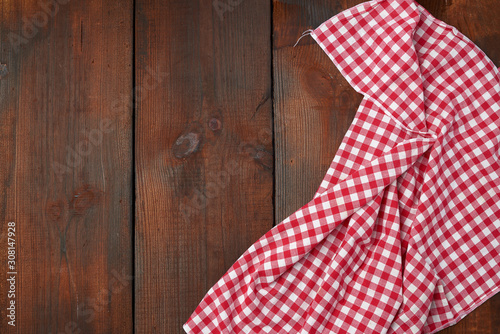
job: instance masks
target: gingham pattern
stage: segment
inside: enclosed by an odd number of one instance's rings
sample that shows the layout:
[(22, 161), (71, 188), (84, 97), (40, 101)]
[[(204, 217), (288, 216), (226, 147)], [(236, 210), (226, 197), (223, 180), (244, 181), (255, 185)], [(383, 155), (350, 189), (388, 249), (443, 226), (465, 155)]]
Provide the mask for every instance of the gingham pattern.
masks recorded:
[(310, 201), (265, 234), (246, 251), (207, 293), (182, 328), (189, 333), (433, 333), (458, 321), (498, 291), (500, 284), (500, 118), (500, 75), (498, 69), (477, 46), (454, 28), (433, 17), (413, 0), (376, 0), (361, 4), (334, 16), (312, 32), (313, 37), (356, 91), (364, 96), (356, 115), (316, 194)]

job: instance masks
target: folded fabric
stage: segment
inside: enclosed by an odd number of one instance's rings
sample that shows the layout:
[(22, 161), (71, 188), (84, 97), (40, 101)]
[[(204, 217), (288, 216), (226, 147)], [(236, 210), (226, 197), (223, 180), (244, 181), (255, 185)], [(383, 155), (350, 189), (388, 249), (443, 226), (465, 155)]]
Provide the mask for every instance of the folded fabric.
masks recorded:
[(470, 40), (455, 28), (437, 19), (414, 0), (374, 0), (357, 5), (334, 16), (315, 29), (311, 35), (354, 89), (364, 96), (358, 111), (316, 194), (309, 202), (271, 229), (250, 247), (206, 294), (183, 327), (187, 333), (434, 333), (457, 322), (498, 291), (500, 286), (500, 74), (493, 62)]

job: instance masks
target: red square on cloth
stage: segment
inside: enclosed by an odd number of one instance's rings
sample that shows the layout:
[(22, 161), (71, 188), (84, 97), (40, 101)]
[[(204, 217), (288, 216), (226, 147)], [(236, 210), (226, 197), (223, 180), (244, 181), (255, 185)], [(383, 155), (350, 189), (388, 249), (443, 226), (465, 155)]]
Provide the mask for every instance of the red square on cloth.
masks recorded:
[(470, 40), (455, 28), (437, 19), (414, 0), (374, 0), (357, 5), (334, 16), (315, 29), (311, 35), (354, 89), (364, 96), (358, 110), (314, 198), (270, 230), (251, 246), (207, 293), (183, 327), (187, 334), (207, 333), (434, 333), (457, 322), (497, 292), (500, 287), (500, 74), (491, 60)]

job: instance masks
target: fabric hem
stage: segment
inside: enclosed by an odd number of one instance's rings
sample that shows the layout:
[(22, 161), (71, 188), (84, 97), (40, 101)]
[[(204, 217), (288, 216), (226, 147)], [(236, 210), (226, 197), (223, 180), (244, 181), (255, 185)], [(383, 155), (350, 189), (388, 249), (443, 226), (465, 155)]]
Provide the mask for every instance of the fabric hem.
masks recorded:
[(447, 328), (457, 324), (458, 323), (471, 313), (477, 308), (490, 299), (495, 295), (500, 292), (500, 286), (497, 286), (492, 290), (488, 293), (483, 295), (483, 297), (480, 297), (478, 301), (474, 302), (473, 305), (470, 306), (466, 309), (459, 312), (455, 318), (450, 320), (450, 322), (446, 323), (445, 324), (430, 332), (427, 334), (433, 334)]

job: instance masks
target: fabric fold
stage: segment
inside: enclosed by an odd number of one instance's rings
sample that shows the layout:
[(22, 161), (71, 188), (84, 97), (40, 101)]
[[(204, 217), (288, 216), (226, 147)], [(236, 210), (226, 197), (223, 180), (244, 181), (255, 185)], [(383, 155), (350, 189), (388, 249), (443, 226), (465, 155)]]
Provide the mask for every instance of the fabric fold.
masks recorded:
[(354, 89), (364, 95), (359, 108), (325, 176), (312, 199), (269, 231), (245, 251), (203, 298), (183, 327), (188, 334), (207, 333), (433, 333), (458, 321), (500, 289), (500, 123), (500, 86), (497, 67), (474, 43), (454, 28), (437, 19), (413, 0), (373, 0), (343, 11), (321, 24), (311, 35)]
[(420, 14), (415, 3), (409, 0), (386, 1), (377, 0), (364, 3), (342, 12), (325, 22), (313, 31), (311, 35), (330, 58), (349, 83), (356, 91), (380, 106), (390, 117), (394, 117), (403, 127), (411, 131), (427, 133), (424, 100), (424, 92), (417, 53), (413, 44), (413, 36), (420, 19)]

